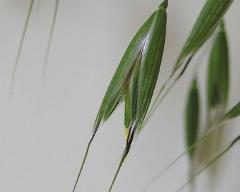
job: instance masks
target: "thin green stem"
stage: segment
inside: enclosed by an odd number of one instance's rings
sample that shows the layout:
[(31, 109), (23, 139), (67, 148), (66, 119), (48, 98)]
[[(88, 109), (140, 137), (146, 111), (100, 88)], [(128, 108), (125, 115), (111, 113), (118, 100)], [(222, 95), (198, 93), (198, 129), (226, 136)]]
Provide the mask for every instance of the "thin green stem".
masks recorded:
[(121, 168), (129, 152), (130, 151), (124, 150), (123, 155), (122, 153), (122, 157), (120, 161), (120, 162), (116, 171), (113, 179), (109, 189), (108, 192), (111, 192), (115, 183)]
[(200, 138), (193, 144), (187, 149), (171, 162), (152, 179), (144, 188), (144, 192), (148, 190), (152, 185), (153, 184), (167, 171), (172, 167), (183, 157), (190, 151), (194, 149), (201, 143), (212, 133), (220, 127), (221, 127), (222, 124), (226, 122), (224, 121), (220, 121), (217, 123), (208, 130), (203, 137)]
[(72, 192), (75, 192), (76, 188), (78, 183), (83, 170), (84, 166), (86, 162), (87, 157), (92, 143), (94, 138), (96, 134), (96, 132), (95, 130), (90, 140), (89, 141), (87, 146), (86, 149), (83, 160), (82, 161), (81, 166), (79, 171), (75, 182), (74, 185)]
[[(194, 175), (195, 166), (194, 165), (194, 160), (192, 157), (190, 160), (189, 176), (189, 178), (192, 178)], [(195, 182), (194, 181), (196, 180), (193, 180), (190, 184), (190, 192), (194, 192), (195, 190)]]
[(193, 177), (192, 177), (177, 190), (176, 192), (180, 192), (181, 191), (189, 184), (199, 175), (205, 170), (209, 167), (219, 159), (227, 152), (240, 140), (240, 136), (238, 136), (231, 144), (224, 149), (224, 150), (211, 160), (203, 167), (194, 174)]
[(18, 67), (19, 62), (22, 51), (25, 38), (27, 30), (29, 23), (33, 8), (34, 0), (31, 0), (30, 2), (28, 11), (27, 16), (25, 21), (23, 30), (20, 40), (19, 49), (18, 47), (17, 55), (15, 60), (13, 69), (12, 74), (10, 89), (10, 94), (14, 93), (13, 92), (15, 81), (16, 76), (16, 72)]
[(56, 0), (55, 3), (55, 5), (53, 17), (51, 27), (50, 33), (47, 46), (44, 62), (43, 71), (43, 75), (46, 75), (47, 71), (48, 62), (50, 51), (52, 44), (53, 37), (55, 29), (58, 12), (59, 6), (59, 0)]
[(144, 122), (143, 127), (144, 127), (155, 112), (161, 103), (165, 98), (174, 86), (184, 73), (187, 68), (189, 64), (192, 59), (192, 57), (189, 57), (179, 75), (175, 78), (174, 77), (175, 73), (172, 73), (167, 80), (162, 86), (159, 91), (148, 112)]
[(121, 168), (125, 160), (129, 153), (132, 143), (135, 133), (135, 126), (133, 129), (131, 126), (130, 131), (130, 132), (127, 139), (126, 146), (122, 155), (122, 157), (120, 161), (117, 169), (114, 176), (109, 189), (108, 192), (111, 192), (118, 176)]

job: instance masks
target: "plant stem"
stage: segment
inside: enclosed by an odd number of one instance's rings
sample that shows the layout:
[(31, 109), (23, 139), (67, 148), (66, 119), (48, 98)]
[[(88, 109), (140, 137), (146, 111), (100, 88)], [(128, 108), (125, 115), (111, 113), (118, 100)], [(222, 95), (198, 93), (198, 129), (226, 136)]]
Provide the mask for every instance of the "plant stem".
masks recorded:
[(208, 136), (220, 127), (221, 127), (222, 124), (226, 122), (223, 120), (221, 120), (210, 128), (205, 134), (205, 135), (200, 138), (193, 144), (176, 158), (172, 161), (157, 174), (148, 184), (144, 187), (143, 192), (147, 191), (151, 185), (155, 183), (162, 175), (172, 167), (183, 157), (190, 151), (194, 149), (201, 143), (208, 138)]
[(198, 171), (185, 183), (175, 192), (179, 192), (181, 191), (189, 184), (199, 175), (206, 169), (209, 167), (219, 159), (227, 152), (240, 140), (240, 135), (232, 142), (231, 143), (231, 144), (224, 149), (224, 150), (211, 160), (203, 167)]
[(76, 188), (78, 183), (83, 169), (86, 162), (87, 157), (92, 143), (97, 131), (95, 130), (92, 135), (90, 140), (89, 141), (87, 146), (86, 149), (83, 160), (82, 161), (81, 166), (76, 179), (72, 192), (75, 192)]
[(50, 33), (47, 46), (44, 62), (43, 71), (43, 75), (46, 75), (47, 70), (48, 60), (49, 56), (52, 43), (54, 33), (55, 29), (56, 22), (58, 13), (59, 4), (59, 0), (56, 0), (55, 3), (54, 13), (52, 21)]
[(160, 104), (165, 98), (181, 77), (183, 75), (189, 64), (192, 59), (192, 57), (189, 57), (180, 73), (177, 77), (173, 79), (173, 77), (175, 73), (172, 73), (167, 80), (161, 87), (155, 99), (152, 103), (146, 117), (144, 122), (143, 127), (147, 124), (149, 120), (156, 111), (158, 108)]
[(121, 159), (118, 167), (113, 179), (109, 189), (109, 192), (113, 191), (112, 190), (118, 175), (123, 164), (127, 156), (129, 151), (124, 150), (123, 155), (122, 153), (122, 158)]
[(23, 31), (21, 37), (19, 46), (13, 69), (12, 74), (10, 89), (10, 96), (13, 92), (15, 82), (16, 74), (16, 73), (18, 66), (18, 65), (22, 51), (25, 38), (27, 30), (29, 24), (30, 18), (32, 12), (34, 1), (35, 0), (31, 0), (30, 3), (26, 19), (24, 25)]
[(131, 129), (133, 128), (130, 128), (130, 132), (128, 136), (127, 143), (126, 141), (126, 146), (122, 155), (122, 157), (120, 161), (117, 169), (114, 176), (109, 189), (108, 192), (111, 192), (115, 183), (116, 180), (119, 174), (121, 168), (125, 160), (129, 153), (132, 143), (135, 133), (135, 128)]
[[(190, 165), (189, 174), (189, 178), (192, 178), (194, 175), (195, 168), (194, 164), (194, 160), (192, 159), (190, 159)], [(193, 179), (190, 184), (190, 192), (194, 192), (195, 190), (195, 180)]]

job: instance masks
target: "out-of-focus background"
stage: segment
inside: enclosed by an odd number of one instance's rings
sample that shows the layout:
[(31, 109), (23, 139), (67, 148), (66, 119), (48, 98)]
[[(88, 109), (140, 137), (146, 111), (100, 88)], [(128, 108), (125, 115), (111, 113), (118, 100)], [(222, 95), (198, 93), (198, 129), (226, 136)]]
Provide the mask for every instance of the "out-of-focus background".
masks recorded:
[[(157, 0), (148, 1), (142, 0), (60, 0), (59, 11), (46, 76), (42, 74), (45, 53), (55, 1), (51, 0), (43, 0), (35, 1), (22, 52), (17, 72), (13, 96), (9, 96), (11, 76), (23, 26), (30, 0), (0, 0), (0, 192), (70, 192), (74, 182), (87, 143), (91, 133), (92, 125), (108, 84), (129, 42), (140, 26), (157, 7), (161, 1)], [(194, 60), (187, 72), (170, 93), (152, 118), (136, 141), (129, 156), (120, 173), (114, 189), (117, 192), (140, 192), (153, 177), (172, 160), (184, 150), (183, 114), (187, 93), (192, 77), (194, 68), (198, 67), (202, 104), (205, 105), (206, 61), (211, 40)], [(124, 147), (123, 105), (117, 110), (107, 123), (101, 127), (90, 152), (88, 160), (79, 185), (78, 191), (85, 192), (103, 192), (107, 190)], [(205, 0), (169, 0), (166, 48), (159, 80), (159, 86), (167, 78), (179, 52)], [(227, 155), (219, 161), (217, 175), (212, 176), (205, 173), (198, 177), (197, 184), (199, 191), (236, 192), (240, 190), (239, 176), (240, 177), (239, 145), (236, 145)], [(231, 93), (229, 107), (240, 100), (240, 51), (239, 1), (235, 1), (226, 16), (226, 23), (229, 39), (231, 55)], [(187, 156), (181, 160), (150, 188), (148, 192), (155, 191), (173, 192), (186, 181), (188, 172)], [(238, 124), (240, 120), (236, 120), (229, 125), (223, 145), (228, 143), (240, 132)]]

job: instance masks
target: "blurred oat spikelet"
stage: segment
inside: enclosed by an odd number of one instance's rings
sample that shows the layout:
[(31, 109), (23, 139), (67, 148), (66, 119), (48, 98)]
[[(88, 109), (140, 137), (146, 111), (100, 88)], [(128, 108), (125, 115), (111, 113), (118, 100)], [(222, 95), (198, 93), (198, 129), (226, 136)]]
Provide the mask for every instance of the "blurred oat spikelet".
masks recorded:
[[(207, 0), (195, 22), (193, 27), (178, 57), (174, 67), (170, 76), (167, 80), (163, 85), (157, 95), (157, 98), (153, 102), (153, 104), (150, 109), (150, 116), (152, 115), (159, 105), (164, 98), (174, 85), (181, 77), (185, 72), (193, 57), (197, 54), (200, 49), (214, 33), (219, 24), (227, 11), (232, 4), (233, 0)], [(206, 132), (206, 135), (198, 136), (198, 127), (196, 127), (197, 122), (193, 122), (192, 126), (188, 126), (191, 122), (185, 116), (186, 142), (187, 149), (175, 159), (172, 161), (149, 182), (144, 191), (145, 191), (163, 175), (168, 170), (180, 159), (186, 154), (189, 154), (190, 160), (191, 161), (195, 158), (194, 156), (196, 155), (198, 146), (201, 142), (205, 141), (208, 135), (218, 128), (219, 124), (222, 124), (223, 119), (221, 122), (217, 122), (217, 126), (214, 125), (210, 130)], [(189, 108), (188, 106), (186, 110), (194, 110)], [(194, 135), (189, 139), (188, 135)], [(235, 109), (237, 115), (237, 111), (238, 113), (238, 108)], [(198, 120), (199, 117), (194, 117)], [(186, 114), (190, 112), (185, 112)]]
[[(227, 106), (229, 93), (229, 70), (230, 66), (229, 61), (229, 54), (227, 36), (224, 24), (224, 22), (222, 21), (217, 32), (216, 36), (210, 55), (208, 65), (207, 93), (207, 121), (206, 125), (207, 125), (205, 132), (221, 119), (224, 114), (225, 114)], [(210, 160), (221, 148), (222, 141), (223, 137), (223, 129), (220, 129), (214, 133), (210, 135), (206, 142), (201, 146), (199, 157), (200, 162), (206, 162)]]
[[(186, 138), (185, 136), (186, 146), (187, 148), (191, 147), (196, 141), (198, 137), (199, 128), (200, 120), (200, 104), (199, 91), (198, 84), (196, 79), (194, 79), (192, 83), (191, 87), (189, 91), (187, 101), (185, 113), (185, 132)], [(194, 158), (195, 149), (193, 149), (189, 151), (189, 157), (192, 161), (193, 156)]]
[(202, 9), (190, 33), (187, 38), (181, 51), (178, 57), (170, 76), (159, 91), (156, 98), (153, 103), (150, 109), (149, 116), (148, 114), (147, 121), (151, 115), (155, 112), (161, 102), (174, 85), (181, 77), (185, 72), (192, 59), (206, 42), (210, 38), (221, 21), (221, 20), (231, 5), (234, 0), (207, 0)]
[[(195, 77), (190, 88), (188, 95), (185, 112), (185, 137), (186, 147), (187, 149), (191, 148), (191, 146), (195, 144), (195, 143), (198, 139), (200, 124), (200, 97), (198, 85), (196, 78)], [(192, 149), (188, 151), (189, 159), (189, 178), (192, 178), (194, 174), (195, 170), (195, 153), (196, 149), (192, 147)], [(195, 185), (194, 187), (194, 182), (195, 181), (191, 182), (191, 191), (194, 191)]]

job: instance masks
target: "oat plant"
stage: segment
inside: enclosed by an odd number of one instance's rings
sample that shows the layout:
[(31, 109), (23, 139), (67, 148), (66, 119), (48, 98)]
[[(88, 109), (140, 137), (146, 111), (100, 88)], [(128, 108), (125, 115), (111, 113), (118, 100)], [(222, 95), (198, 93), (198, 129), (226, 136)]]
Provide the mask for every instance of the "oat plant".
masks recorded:
[[(186, 142), (187, 150), (180, 155), (158, 174), (148, 185), (145, 189), (145, 191), (171, 167), (181, 158), (188, 154), (191, 166), (189, 177), (189, 181), (180, 188), (179, 191), (192, 182), (194, 178), (211, 165), (228, 151), (239, 139), (238, 137), (220, 153), (210, 159), (204, 166), (199, 169), (195, 169), (194, 159), (198, 152), (199, 144), (207, 140), (208, 136), (212, 134), (227, 122), (240, 115), (240, 104), (238, 104), (227, 112), (225, 112), (228, 93), (228, 76), (220, 82), (215, 82), (215, 73), (217, 78), (227, 68), (222, 68), (225, 63), (225, 58), (219, 58), (227, 56), (222, 53), (225, 39), (224, 23), (221, 21), (234, 0), (207, 0), (200, 13), (177, 59), (173, 69), (159, 90), (155, 90), (160, 70), (161, 63), (164, 50), (167, 22), (167, 15), (166, 10), (168, 6), (168, 1), (164, 0), (157, 9), (141, 27), (130, 43), (109, 85), (102, 102), (93, 127), (93, 131), (85, 152), (72, 192), (75, 192), (87, 158), (92, 143), (101, 124), (108, 120), (111, 115), (119, 104), (123, 101), (125, 106), (124, 119), (126, 138), (126, 144), (118, 167), (109, 188), (109, 192), (112, 190), (120, 170), (125, 160), (129, 153), (134, 140), (159, 106), (163, 100), (185, 72), (193, 58), (212, 36), (217, 32), (217, 37), (212, 52), (210, 60), (209, 69), (208, 91), (209, 97), (209, 117), (215, 110), (218, 115), (209, 125), (202, 135), (199, 135), (200, 119), (200, 102), (197, 75), (193, 81), (189, 95), (186, 110)], [(153, 99), (154, 91), (157, 96)], [(217, 67), (219, 61), (223, 62)]]
[(151, 101), (158, 77), (162, 59), (165, 42), (167, 16), (166, 11), (169, 1), (165, 0), (143, 25), (134, 37), (127, 49), (112, 79), (104, 97), (94, 124), (92, 136), (88, 144), (85, 155), (72, 192), (74, 192), (81, 174), (91, 145), (101, 123), (105, 122), (111, 115), (122, 99), (125, 104), (125, 112), (124, 117), (126, 137), (126, 145), (121, 159), (115, 175), (109, 189), (111, 191), (121, 167), (129, 152), (134, 139), (140, 132)]

